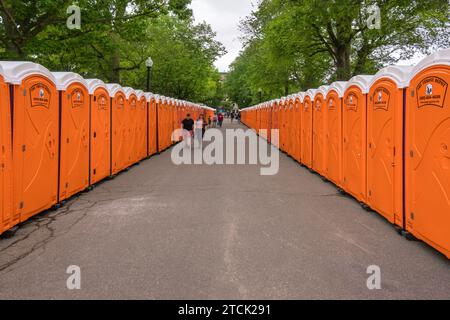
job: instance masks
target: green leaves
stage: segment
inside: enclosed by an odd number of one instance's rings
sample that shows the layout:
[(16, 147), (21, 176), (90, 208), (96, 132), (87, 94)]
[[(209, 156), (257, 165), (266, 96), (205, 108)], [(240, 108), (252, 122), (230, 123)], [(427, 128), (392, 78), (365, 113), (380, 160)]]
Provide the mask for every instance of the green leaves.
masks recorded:
[[(450, 40), (449, 3), (444, 0), (421, 1), (417, 0), (261, 0), (258, 9), (243, 22), (241, 29), (244, 33), (245, 49), (234, 63), (227, 82), (231, 97), (242, 106), (248, 106), (247, 101), (258, 103), (258, 87), (264, 90), (264, 101), (289, 93), (301, 91), (337, 80), (347, 80), (354, 75), (375, 73), (381, 67), (412, 56), (419, 51), (425, 53), (438, 48), (448, 47)], [(373, 13), (369, 9), (375, 5), (380, 9), (381, 29), (369, 28), (368, 21)]]
[(2, 20), (0, 27), (0, 39), (5, 47), (0, 52), (1, 59), (19, 59), (36, 61), (55, 71), (74, 71), (88, 78), (100, 78), (107, 82), (116, 82), (139, 89), (145, 89), (147, 70), (144, 62), (150, 55), (155, 63), (153, 73), (153, 91), (165, 95), (193, 101), (205, 102), (214, 100), (219, 84), (219, 75), (213, 64), (217, 57), (224, 53), (224, 47), (214, 39), (215, 35), (208, 24), (194, 25), (189, 0), (79, 0), (75, 2), (81, 9), (82, 30), (70, 30), (66, 27), (67, 7), (75, 1), (69, 0), (0, 0), (0, 13)]

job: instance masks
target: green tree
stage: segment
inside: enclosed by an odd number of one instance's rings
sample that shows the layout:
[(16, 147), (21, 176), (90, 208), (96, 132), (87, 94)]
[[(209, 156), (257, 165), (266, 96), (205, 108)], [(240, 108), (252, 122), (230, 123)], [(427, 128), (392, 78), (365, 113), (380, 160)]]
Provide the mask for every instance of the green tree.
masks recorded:
[[(232, 97), (241, 103), (251, 98), (253, 104), (257, 102), (257, 88), (263, 88), (265, 100), (297, 91), (304, 90), (337, 80), (347, 80), (354, 75), (372, 73), (384, 66), (412, 56), (418, 52), (427, 53), (438, 48), (447, 47), (450, 42), (449, 17), (449, 3), (445, 0), (420, 1), (416, 0), (261, 0), (256, 10), (242, 22), (241, 28), (244, 33), (245, 48), (232, 66), (227, 87)], [(376, 11), (370, 11), (375, 5), (380, 9), (381, 24), (380, 29), (372, 28), (368, 22)]]

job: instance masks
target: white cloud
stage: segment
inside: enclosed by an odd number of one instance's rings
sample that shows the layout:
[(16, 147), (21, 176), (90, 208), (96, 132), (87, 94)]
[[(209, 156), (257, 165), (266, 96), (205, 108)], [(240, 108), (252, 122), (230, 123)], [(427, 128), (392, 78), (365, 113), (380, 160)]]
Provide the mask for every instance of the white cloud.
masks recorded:
[(239, 52), (242, 48), (242, 44), (239, 39), (240, 35), (239, 26), (240, 21), (246, 16), (250, 14), (253, 8), (252, 0), (193, 0), (191, 6), (193, 10), (195, 20), (197, 23), (204, 21), (211, 25), (213, 29), (217, 34), (217, 40), (219, 41), (225, 46), (228, 53), (224, 56), (216, 61), (215, 65), (221, 72), (228, 71), (229, 66), (234, 60), (238, 56)]

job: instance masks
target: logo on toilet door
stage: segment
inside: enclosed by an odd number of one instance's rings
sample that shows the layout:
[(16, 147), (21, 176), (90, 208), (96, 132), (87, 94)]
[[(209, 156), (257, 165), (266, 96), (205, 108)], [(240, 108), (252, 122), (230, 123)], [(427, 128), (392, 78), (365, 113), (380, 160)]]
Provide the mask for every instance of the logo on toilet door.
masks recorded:
[(79, 89), (75, 89), (72, 93), (71, 96), (72, 108), (80, 108), (84, 107), (84, 96), (83, 92)]
[(107, 101), (108, 101), (106, 96), (105, 95), (101, 95), (100, 97), (99, 95), (98, 102), (98, 109), (101, 110), (106, 110), (107, 108)]
[(30, 89), (30, 99), (31, 107), (34, 108), (39, 107), (43, 107), (49, 109), (51, 98), (51, 93), (49, 88), (45, 85), (41, 83), (40, 83), (33, 85)]
[(119, 109), (123, 109), (124, 107), (124, 99), (121, 95), (117, 100), (118, 101), (117, 106)]
[(346, 102), (347, 110), (357, 111), (358, 107), (358, 101), (357, 97), (353, 94), (351, 94), (347, 97)]
[(372, 97), (373, 105), (373, 109), (376, 110), (383, 110), (387, 111), (389, 110), (390, 96), (390, 91), (383, 87), (379, 87), (381, 88), (376, 89), (373, 96)]
[(328, 109), (331, 111), (335, 109), (335, 102), (333, 98), (330, 98), (329, 102), (328, 103)]
[(418, 108), (426, 107), (431, 106), (442, 108), (444, 107), (448, 86), (447, 82), (440, 78), (432, 76), (424, 79), (418, 84), (416, 89), (417, 93), (417, 104)]

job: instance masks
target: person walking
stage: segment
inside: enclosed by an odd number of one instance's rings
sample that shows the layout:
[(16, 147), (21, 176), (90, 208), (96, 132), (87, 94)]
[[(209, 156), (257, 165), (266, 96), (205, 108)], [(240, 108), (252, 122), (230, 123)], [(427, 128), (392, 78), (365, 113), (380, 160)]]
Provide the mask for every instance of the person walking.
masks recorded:
[(182, 121), (183, 135), (183, 141), (184, 139), (186, 145), (190, 147), (191, 147), (193, 134), (194, 126), (194, 120), (192, 119), (190, 114), (187, 114), (185, 119)]
[(205, 130), (205, 123), (204, 116), (205, 115), (201, 114), (200, 115), (196, 122), (195, 121), (194, 136), (195, 138), (198, 143), (199, 148), (200, 147), (202, 143), (203, 137)]
[(224, 116), (222, 113), (219, 113), (218, 118), (218, 124), (220, 128), (221, 128), (223, 124)]
[(216, 114), (214, 114), (213, 118), (212, 127), (215, 128), (217, 127), (217, 123), (218, 119)]

